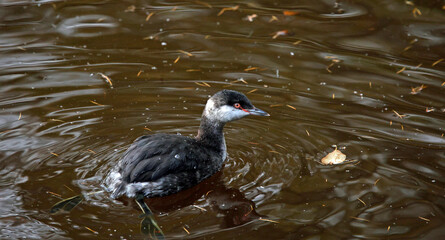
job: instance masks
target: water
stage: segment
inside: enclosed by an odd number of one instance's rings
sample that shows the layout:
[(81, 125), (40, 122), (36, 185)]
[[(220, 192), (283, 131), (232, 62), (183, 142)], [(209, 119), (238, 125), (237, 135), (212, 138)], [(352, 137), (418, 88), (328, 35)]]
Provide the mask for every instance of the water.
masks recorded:
[[(70, 213), (50, 215), (49, 208), (62, 198), (100, 190), (102, 181), (134, 139), (141, 135), (159, 132), (194, 136), (206, 99), (218, 90), (231, 89), (245, 92), (255, 105), (271, 114), (269, 118), (252, 117), (226, 125), (225, 132), (229, 157), (222, 172), (196, 187), (173, 196), (148, 201), (168, 239), (314, 239), (318, 238), (339, 239), (439, 239), (445, 237), (445, 224), (444, 99), (445, 60), (444, 10), (442, 1), (368, 1), (360, 0), (340, 1), (324, 0), (271, 2), (267, 1), (210, 2), (190, 1), (5, 1), (0, 2), (0, 236), (4, 239), (30, 238), (35, 239), (142, 239), (139, 229), (139, 209), (130, 198), (115, 202), (104, 193), (86, 196), (86, 200)], [(336, 147), (346, 154), (351, 163), (335, 166), (323, 166), (318, 161)], [(427, 86), (420, 91), (412, 88)]]

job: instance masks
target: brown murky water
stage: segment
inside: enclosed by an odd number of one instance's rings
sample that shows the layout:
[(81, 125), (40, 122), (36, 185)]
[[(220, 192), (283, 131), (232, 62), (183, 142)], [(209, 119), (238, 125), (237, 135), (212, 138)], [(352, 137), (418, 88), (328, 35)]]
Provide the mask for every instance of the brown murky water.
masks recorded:
[[(49, 208), (62, 198), (100, 190), (103, 179), (132, 141), (138, 136), (155, 132), (195, 135), (206, 97), (221, 89), (231, 89), (245, 92), (255, 105), (271, 113), (270, 118), (250, 118), (226, 125), (229, 158), (222, 172), (194, 188), (166, 198), (149, 201), (158, 221), (168, 239), (438, 239), (445, 237), (445, 137), (444, 98), (445, 62), (445, 12), (443, 1), (362, 0), (242, 1), (201, 1), (50, 1), (2, 0), (0, 11), (0, 239), (142, 239), (139, 229), (139, 210), (131, 200), (113, 201), (104, 193), (92, 195), (70, 213), (49, 215)], [(323, 166), (318, 161), (336, 146), (355, 162), (334, 166)], [(111, 86), (101, 74), (111, 78)], [(411, 90), (424, 84), (427, 88)]]

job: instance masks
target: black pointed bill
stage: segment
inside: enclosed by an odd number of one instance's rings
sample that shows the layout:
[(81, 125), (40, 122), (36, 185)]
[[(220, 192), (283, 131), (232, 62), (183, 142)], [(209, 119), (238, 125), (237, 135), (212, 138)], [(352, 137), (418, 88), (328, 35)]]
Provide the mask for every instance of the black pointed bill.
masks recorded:
[(262, 110), (257, 108), (252, 108), (254, 109), (246, 109), (249, 113), (249, 114), (253, 115), (262, 116), (269, 116), (271, 115), (266, 112)]

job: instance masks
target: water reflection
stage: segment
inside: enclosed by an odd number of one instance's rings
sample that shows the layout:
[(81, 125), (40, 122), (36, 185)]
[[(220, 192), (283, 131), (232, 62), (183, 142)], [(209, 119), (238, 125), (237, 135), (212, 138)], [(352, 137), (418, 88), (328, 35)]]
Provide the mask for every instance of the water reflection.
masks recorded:
[[(245, 197), (243, 193), (236, 189), (227, 187), (223, 181), (221, 171), (210, 178), (191, 188), (170, 196), (148, 199), (144, 200), (153, 212), (159, 214), (167, 214), (172, 211), (178, 210), (182, 208), (195, 208), (195, 210), (204, 211), (211, 211), (222, 215), (218, 216), (223, 218), (221, 225), (222, 228), (228, 228), (238, 226), (244, 224), (261, 217), (256, 211), (255, 203)], [(130, 205), (135, 209), (139, 210), (139, 207), (135, 204), (134, 199), (122, 198), (118, 200), (121, 201), (126, 205)], [(193, 204), (198, 201), (202, 203), (202, 207)], [(198, 200), (202, 198), (206, 201), (204, 202)]]

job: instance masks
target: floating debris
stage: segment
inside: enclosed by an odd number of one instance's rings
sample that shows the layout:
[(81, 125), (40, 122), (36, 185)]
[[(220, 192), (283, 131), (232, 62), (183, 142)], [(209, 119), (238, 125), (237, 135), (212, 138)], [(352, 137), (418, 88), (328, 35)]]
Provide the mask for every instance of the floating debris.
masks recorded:
[(326, 67), (326, 70), (330, 73), (332, 73), (332, 70), (331, 72), (330, 67), (334, 65), (332, 62), (330, 65)]
[(308, 130), (305, 130), (308, 136), (310, 136), (310, 134)]
[(150, 128), (144, 127), (143, 129), (145, 130), (152, 131)]
[(183, 230), (189, 235), (190, 235), (190, 233), (185, 226), (183, 226)]
[(199, 72), (202, 70), (200, 69), (187, 69), (186, 72)]
[(427, 86), (423, 84), (421, 86), (415, 87), (413, 88), (412, 86), (410, 94), (414, 94), (413, 95), (420, 93), (420, 91), (421, 91), (426, 88), (427, 88)]
[(74, 190), (69, 187), (68, 186), (64, 184), (64, 188), (65, 187), (72, 192), (74, 192)]
[(376, 186), (376, 184), (382, 179), (378, 178), (374, 183), (374, 186)]
[(438, 64), (444, 60), (444, 58), (442, 58), (438, 60), (433, 63), (432, 66), (434, 66)]
[(246, 93), (249, 94), (250, 94), (257, 91), (259, 89), (254, 89), (248, 92)]
[[(294, 106), (290, 105), (285, 105), (288, 107), (294, 110), (296, 110), (296, 108)], [(272, 106), (271, 105), (271, 107), (272, 107)]]
[(364, 206), (368, 206), (367, 205), (364, 201), (359, 198), (356, 199), (359, 200)]
[(194, 207), (199, 209), (204, 212), (208, 211), (206, 209), (196, 205), (191, 205)]
[(18, 120), (21, 120), (22, 116), (22, 115), (21, 111), (18, 118)]
[(246, 72), (256, 70), (260, 68), (258, 67), (250, 67), (243, 70), (246, 71)]
[(278, 223), (280, 222), (273, 220), (263, 218), (259, 218), (260, 221), (265, 221), (275, 223), (279, 224)]
[(90, 153), (96, 154), (96, 152), (90, 149), (87, 149), (87, 151), (92, 152)]
[(279, 37), (280, 36), (286, 36), (290, 33), (289, 32), (288, 30), (281, 30), (283, 31), (278, 31), (274, 34), (272, 38), (275, 39)]
[(147, 23), (149, 21), (151, 17), (156, 13), (154, 12), (152, 12), (148, 14), (145, 20)]
[(277, 144), (274, 145), (277, 146), (286, 150), (287, 150), (287, 148), (281, 145)]
[(411, 45), (409, 45), (402, 50), (405, 51), (406, 51), (412, 48), (414, 46)]
[(412, 12), (414, 17), (417, 17), (422, 15), (421, 11), (416, 7), (412, 10)]
[(51, 154), (57, 157), (58, 157), (60, 156), (56, 153), (52, 152), (50, 152)]
[(241, 78), (239, 79), (238, 79), (234, 81), (231, 82), (231, 84), (239, 82), (241, 82), (245, 84), (247, 84), (249, 83), (242, 78)]
[(420, 219), (428, 222), (432, 220), (419, 216), (418, 218)]
[(135, 12), (136, 8), (134, 5), (131, 5), (128, 7), (127, 8), (125, 11), (126, 12)]
[(285, 10), (284, 12), (283, 10), (283, 15), (288, 16), (294, 16), (299, 14), (299, 12), (297, 11), (293, 11)]
[(48, 191), (46, 192), (57, 197), (61, 197), (61, 195), (50, 191)]
[(90, 102), (96, 105), (100, 106), (104, 106), (104, 105), (91, 100)]
[(179, 56), (174, 60), (174, 64), (175, 64), (180, 60), (180, 56)]
[(428, 113), (430, 112), (434, 112), (435, 110), (435, 108), (431, 107), (433, 108), (429, 108), (427, 106), (425, 111)]
[(403, 68), (396, 72), (396, 74), (399, 74), (403, 72), (404, 70), (405, 72), (406, 67), (403, 67)]
[(339, 164), (344, 162), (346, 159), (346, 155), (342, 153), (342, 152), (337, 149), (336, 149), (330, 153), (323, 158), (321, 159), (321, 163), (325, 165)]
[(239, 5), (235, 5), (237, 6), (224, 8), (217, 14), (217, 16), (221, 16), (225, 11), (235, 11), (239, 9)]
[(252, 21), (259, 15), (255, 14), (251, 14), (253, 15), (249, 15), (245, 18), (250, 22), (254, 22)]
[(303, 41), (301, 40), (297, 40), (299, 41), (295, 41), (293, 44), (293, 45), (297, 45), (301, 43)]
[[(269, 107), (277, 107), (284, 106), (284, 104), (271, 104), (273, 105), (269, 105)], [(288, 106), (290, 106), (289, 104)], [(296, 110), (296, 109), (295, 108), (295, 110)]]
[(210, 84), (209, 84), (205, 82), (195, 82), (195, 84), (196, 84), (203, 87), (211, 87)]
[(140, 70), (137, 74), (137, 77), (139, 77), (143, 71), (144, 70)]
[(193, 54), (189, 52), (182, 50), (178, 50), (178, 52), (182, 53), (190, 57), (194, 55)]
[(276, 16), (272, 15), (270, 21), (269, 19), (269, 23), (273, 22), (274, 21), (278, 21), (278, 18)]
[(199, 1), (195, 1), (195, 3), (205, 6), (211, 9), (213, 7), (208, 3)]
[(397, 112), (394, 110), (393, 111), (397, 116), (398, 117), (401, 119), (407, 115), (402, 115)]
[(86, 229), (94, 233), (94, 234), (98, 234), (98, 232), (90, 228), (85, 226)]
[(107, 76), (101, 73), (99, 73), (100, 76), (105, 79), (108, 84), (109, 84), (111, 88), (113, 88), (113, 84), (110, 78)]

